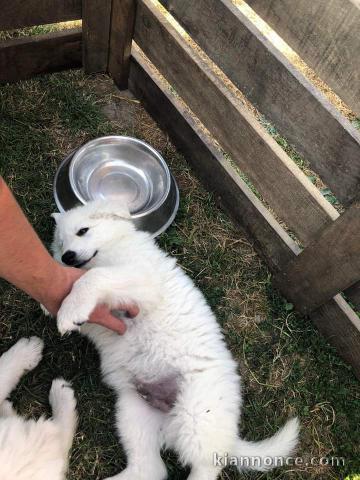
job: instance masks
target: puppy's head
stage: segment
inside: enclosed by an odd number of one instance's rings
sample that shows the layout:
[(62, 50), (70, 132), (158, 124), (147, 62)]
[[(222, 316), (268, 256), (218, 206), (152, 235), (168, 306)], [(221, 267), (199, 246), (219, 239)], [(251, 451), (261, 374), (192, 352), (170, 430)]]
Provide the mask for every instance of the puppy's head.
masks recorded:
[(134, 232), (135, 228), (131, 221), (128, 208), (122, 203), (112, 200), (98, 200), (90, 202), (84, 206), (77, 207), (67, 212), (61, 214), (57, 213), (51, 214), (56, 223), (56, 227), (53, 245), (54, 257), (59, 261), (67, 265), (80, 268), (90, 263), (98, 254), (102, 249), (106, 249), (107, 245), (115, 240), (119, 240), (129, 235)]

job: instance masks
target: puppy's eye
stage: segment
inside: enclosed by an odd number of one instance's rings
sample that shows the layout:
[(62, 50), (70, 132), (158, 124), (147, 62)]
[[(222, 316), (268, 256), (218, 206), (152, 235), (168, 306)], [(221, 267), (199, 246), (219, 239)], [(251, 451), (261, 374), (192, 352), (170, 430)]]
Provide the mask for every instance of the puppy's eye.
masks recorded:
[(89, 228), (82, 228), (75, 234), (80, 237), (84, 235), (88, 232)]

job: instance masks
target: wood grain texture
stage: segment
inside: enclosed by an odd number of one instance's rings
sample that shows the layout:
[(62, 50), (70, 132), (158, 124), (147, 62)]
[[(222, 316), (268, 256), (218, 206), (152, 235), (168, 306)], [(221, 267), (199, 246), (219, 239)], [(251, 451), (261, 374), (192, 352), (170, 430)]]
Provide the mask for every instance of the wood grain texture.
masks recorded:
[(360, 202), (356, 202), (351, 206), (336, 221), (323, 232), (317, 240), (310, 245), (276, 277), (276, 283), (284, 294), (296, 305), (297, 309), (305, 313), (310, 312), (324, 303), (338, 293), (344, 290), (360, 280)]
[(335, 219), (339, 215), (294, 163), (260, 125), (253, 115), (244, 107), (239, 99), (210, 68), (202, 59), (196, 50), (191, 47), (166, 19), (151, 0), (139, 0), (137, 18), (135, 29), (135, 40), (150, 59), (229, 154), (242, 171), (246, 174), (259, 192), (276, 213), (296, 234), (305, 245)]
[(310, 315), (311, 319), (323, 336), (327, 339), (329, 343), (335, 346), (340, 356), (353, 367), (355, 375), (360, 379), (360, 319), (339, 294), (335, 297)]
[(109, 53), (110, 30), (111, 14), (111, 0), (82, 0), (83, 10), (83, 19), (82, 23), (83, 35), (83, 65), (86, 73), (107, 72)]
[[(174, 143), (184, 154), (186, 158), (208, 188), (214, 192), (216, 198), (238, 224), (244, 227), (261, 255), (266, 259), (273, 272), (278, 272), (289, 259), (298, 253), (297, 247), (274, 219), (229, 165), (193, 116), (174, 93), (160, 81), (154, 70), (153, 66), (140, 55), (136, 47), (133, 51), (134, 57), (131, 64), (129, 87), (142, 101), (145, 107), (153, 117), (169, 134)], [(341, 296), (337, 296), (312, 314), (311, 318), (328, 341), (335, 346), (342, 357), (353, 366), (355, 374), (360, 378), (360, 320)]]
[(136, 9), (136, 0), (112, 0), (111, 26), (110, 31), (110, 46), (108, 67), (108, 71), (117, 86), (121, 89), (127, 89), (130, 64), (131, 46), (133, 37)]
[(81, 0), (0, 0), (0, 30), (8, 30), (37, 25), (41, 25), (79, 19), (82, 17), (82, 11)]
[(310, 163), (312, 168), (316, 171), (344, 205), (350, 205), (360, 184), (360, 133), (330, 103), (286, 58), (230, 0), (164, 0), (162, 2), (205, 52), (246, 95), (253, 104), (264, 114)]
[(289, 0), (248, 0), (247, 3), (263, 18), (271, 25), (274, 29), (316, 72), (356, 113), (360, 115), (360, 44), (360, 4), (351, 0)]
[(199, 125), (180, 100), (153, 75), (150, 65), (140, 54), (138, 48), (134, 47), (130, 73), (129, 88), (141, 101), (150, 114), (169, 135), (176, 146), (185, 156), (187, 160), (207, 187), (214, 193), (217, 200), (230, 214), (250, 235), (255, 242), (261, 254), (271, 266), (274, 271), (279, 271), (300, 250), (296, 244), (257, 198), (225, 158), (219, 149)]
[(82, 63), (81, 36), (81, 29), (73, 29), (49, 34), (8, 40), (0, 43), (0, 82), (13, 82), (29, 78), (35, 75), (72, 68), (80, 67)]

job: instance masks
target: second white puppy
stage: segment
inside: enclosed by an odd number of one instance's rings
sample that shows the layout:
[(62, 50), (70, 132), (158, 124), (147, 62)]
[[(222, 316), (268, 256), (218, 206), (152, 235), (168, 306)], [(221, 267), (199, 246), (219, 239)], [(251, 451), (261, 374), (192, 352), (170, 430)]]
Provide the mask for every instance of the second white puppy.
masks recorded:
[(18, 415), (7, 398), (15, 387), (25, 372), (34, 369), (42, 358), (43, 341), (36, 337), (28, 339), (24, 338), (19, 341), (0, 357), (0, 480), (65, 480), (68, 463), (68, 456), (72, 443), (77, 424), (76, 403), (73, 391), (69, 384), (60, 378), (53, 381), (50, 393), (50, 402), (53, 414), (52, 419), (26, 420)]
[[(241, 387), (236, 364), (227, 348), (215, 317), (200, 291), (177, 265), (175, 260), (159, 249), (149, 234), (136, 231), (125, 208), (113, 202), (92, 202), (63, 214), (55, 214), (57, 225), (54, 244), (55, 257), (67, 264), (91, 269), (76, 282), (69, 296), (65, 299), (58, 315), (58, 329), (63, 333), (79, 329), (93, 341), (99, 350), (104, 379), (118, 394), (116, 413), (118, 431), (128, 458), (127, 469), (112, 478), (118, 480), (164, 480), (168, 475), (160, 454), (161, 447), (174, 449), (183, 463), (192, 467), (189, 480), (215, 480), (224, 466), (220, 459), (230, 455), (249, 468), (265, 471), (275, 466), (277, 457), (287, 457), (297, 444), (298, 424), (296, 419), (290, 420), (274, 437), (255, 443), (239, 439), (238, 426), (241, 403)], [(140, 313), (136, 318), (127, 322), (127, 332), (123, 337), (96, 325), (84, 324), (97, 303), (104, 303), (112, 307), (133, 302), (139, 305)]]

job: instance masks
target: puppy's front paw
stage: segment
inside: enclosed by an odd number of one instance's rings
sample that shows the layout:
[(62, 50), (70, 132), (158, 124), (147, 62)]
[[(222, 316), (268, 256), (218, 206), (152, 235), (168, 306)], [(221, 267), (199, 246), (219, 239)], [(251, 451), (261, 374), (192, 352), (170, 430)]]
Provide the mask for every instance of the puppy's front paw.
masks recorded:
[(49, 400), (53, 410), (58, 414), (60, 410), (69, 409), (75, 410), (76, 406), (76, 401), (74, 393), (70, 383), (66, 381), (62, 378), (58, 378), (53, 380), (49, 396)]
[(57, 318), (57, 325), (59, 332), (63, 335), (72, 331), (79, 331), (81, 326), (87, 321), (94, 307), (91, 303), (91, 305), (84, 303), (80, 305), (75, 303), (69, 296), (64, 301), (58, 313)]
[(42, 340), (36, 336), (29, 338), (24, 338), (20, 340), (12, 347), (10, 351), (19, 364), (21, 363), (23, 370), (31, 370), (35, 368), (38, 364), (42, 358), (42, 353), (44, 345)]

